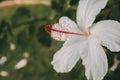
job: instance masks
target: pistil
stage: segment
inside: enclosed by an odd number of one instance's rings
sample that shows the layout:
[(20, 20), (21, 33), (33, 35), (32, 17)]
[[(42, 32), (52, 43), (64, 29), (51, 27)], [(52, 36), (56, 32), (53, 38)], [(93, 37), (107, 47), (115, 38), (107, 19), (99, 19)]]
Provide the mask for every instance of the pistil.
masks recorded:
[(50, 24), (45, 26), (45, 31), (49, 33), (50, 35), (52, 30), (53, 31), (60, 33), (69, 34), (75, 35), (82, 36), (86, 38), (88, 38), (90, 36), (90, 32), (88, 33), (83, 34), (72, 32), (65, 31), (61, 30), (53, 29), (52, 26), (53, 28), (53, 24)]

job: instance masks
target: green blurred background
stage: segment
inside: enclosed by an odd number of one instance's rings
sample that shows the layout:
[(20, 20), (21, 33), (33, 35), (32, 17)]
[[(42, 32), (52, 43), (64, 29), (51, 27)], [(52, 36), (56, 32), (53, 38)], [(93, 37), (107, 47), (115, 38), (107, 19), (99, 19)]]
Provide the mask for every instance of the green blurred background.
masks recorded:
[[(60, 17), (65, 16), (67, 16), (74, 20), (76, 19), (76, 11), (78, 3), (79, 0), (51, 0), (50, 5), (42, 4), (19, 5), (16, 5), (0, 7), (0, 60), (2, 60), (1, 58), (2, 56), (6, 56), (7, 60), (5, 63), (0, 65), (0, 71), (7, 71), (9, 75), (5, 76), (0, 76), (0, 80), (87, 80), (84, 71), (85, 71), (84, 67), (81, 63), (81, 59), (71, 72), (67, 73), (59, 74), (54, 71), (52, 67), (51, 62), (53, 56), (56, 51), (62, 46), (63, 42), (56, 41), (52, 39), (51, 39), (50, 35), (45, 32), (44, 27), (45, 25), (50, 24), (56, 23)], [(109, 0), (109, 1), (105, 9), (101, 11), (101, 12), (97, 17), (95, 21), (95, 22), (106, 19), (110, 19), (120, 21), (120, 0)], [(119, 64), (115, 71), (108, 71), (108, 73), (105, 77), (104, 80), (120, 80), (120, 66)], [(114, 62), (114, 56), (118, 54), (117, 60), (120, 61), (120, 53), (118, 52), (119, 53), (112, 52), (107, 49), (106, 48), (106, 53), (108, 58), (109, 68), (109, 69), (113, 66)], [(25, 59), (24, 54), (25, 52), (29, 54), (29, 56), (27, 59), (28, 62), (26, 66), (20, 69), (15, 70), (17, 69), (14, 68), (17, 63), (22, 59)], [(10, 49), (11, 43), (15, 46), (15, 49)], [(6, 0), (0, 0), (0, 5), (4, 1)], [(39, 1), (43, 1), (41, 0), (36, 0)]]

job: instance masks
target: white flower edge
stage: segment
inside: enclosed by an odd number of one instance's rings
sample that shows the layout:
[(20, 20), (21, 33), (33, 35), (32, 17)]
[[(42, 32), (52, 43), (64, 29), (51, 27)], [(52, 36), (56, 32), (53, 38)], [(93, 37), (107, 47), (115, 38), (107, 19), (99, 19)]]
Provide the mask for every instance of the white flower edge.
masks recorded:
[[(107, 0), (80, 0), (77, 12), (77, 21), (78, 25), (76, 24), (75, 26), (75, 22), (69, 19), (70, 18), (63, 17), (59, 20), (59, 24), (61, 24), (63, 28), (62, 30), (66, 29), (69, 32), (75, 32), (81, 33), (81, 31), (79, 32), (77, 31), (81, 29), (83, 33), (88, 33), (89, 31), (91, 35), (88, 37), (87, 38), (78, 36), (76, 39), (73, 35), (67, 35), (63, 34), (68, 38), (70, 39), (65, 40), (65, 42), (62, 48), (54, 55), (53, 59), (52, 64), (56, 72), (62, 73), (71, 71), (72, 69), (80, 58), (82, 59), (82, 63), (84, 64), (86, 69), (85, 73), (88, 80), (102, 80), (106, 74), (108, 70), (108, 66), (107, 59), (106, 55), (101, 45), (105, 46), (112, 51), (120, 51), (120, 33), (119, 35), (120, 27), (120, 23), (116, 21), (110, 20), (104, 20), (94, 24), (93, 23), (97, 14), (104, 8), (107, 2)], [(57, 27), (58, 31), (60, 26)], [(82, 5), (84, 5), (84, 9), (83, 7)], [(54, 30), (53, 33), (51, 34), (54, 34)], [(68, 37), (71, 36), (70, 38)], [(88, 21), (87, 19), (88, 17)], [(77, 30), (76, 28), (77, 26)], [(59, 33), (58, 34), (59, 36)], [(61, 36), (62, 38), (62, 35)]]

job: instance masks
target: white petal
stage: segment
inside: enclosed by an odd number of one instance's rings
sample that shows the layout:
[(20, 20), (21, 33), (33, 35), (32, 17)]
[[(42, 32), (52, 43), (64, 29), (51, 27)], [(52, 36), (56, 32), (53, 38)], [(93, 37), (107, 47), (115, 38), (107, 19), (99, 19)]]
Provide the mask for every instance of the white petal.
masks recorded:
[(10, 43), (10, 50), (13, 51), (16, 49), (16, 45), (14, 43)]
[(68, 29), (68, 31), (74, 32), (78, 33), (76, 32), (80, 33), (79, 29), (78, 28), (78, 27), (75, 22), (67, 17), (63, 16), (65, 17), (61, 17), (59, 20), (59, 23), (64, 27), (67, 29)]
[(2, 56), (0, 59), (0, 65), (6, 64), (4, 63), (7, 61), (7, 57), (6, 56)]
[(105, 21), (101, 21), (95, 24), (94, 25), (94, 26), (91, 30), (91, 34), (97, 37), (100, 41), (103, 46), (105, 46), (112, 51), (120, 51), (120, 23), (116, 21), (110, 20), (103, 20)]
[(89, 41), (88, 50), (85, 51), (88, 51), (86, 56), (85, 54), (84, 56), (84, 52), (83, 55), (81, 57), (83, 61), (84, 66), (85, 64), (85, 69), (86, 69), (85, 73), (87, 77), (87, 80), (103, 80), (103, 79), (106, 74), (108, 70), (107, 58), (105, 52), (104, 51), (97, 41), (98, 40), (93, 39), (95, 38), (90, 38)]
[(26, 66), (28, 62), (28, 60), (27, 59), (23, 59), (21, 60), (15, 65), (15, 69), (20, 69)]
[[(61, 72), (59, 73), (68, 72), (72, 70), (72, 69), (75, 65), (79, 59), (80, 57), (80, 55), (84, 50), (87, 45), (87, 43), (82, 40), (70, 40), (72, 41), (67, 41), (61, 49), (55, 54), (53, 59), (52, 64), (56, 72)], [(79, 52), (79, 49), (81, 49), (81, 52)]]
[(9, 72), (7, 71), (1, 71), (0, 74), (0, 76), (4, 77), (8, 77), (9, 76)]
[(87, 29), (92, 25), (94, 21), (96, 16), (101, 10), (102, 9), (105, 7), (108, 0), (80, 0), (77, 12), (77, 22), (81, 29), (81, 30), (85, 32), (89, 30)]
[[(52, 28), (53, 29), (61, 31), (72, 32), (76, 33), (80, 33), (80, 32), (75, 22), (71, 20), (67, 17), (62, 17), (61, 19), (60, 17), (59, 23), (54, 24)], [(74, 39), (80, 37), (75, 35), (59, 32), (53, 31), (51, 31), (51, 35), (53, 39), (61, 41), (64, 41)]]

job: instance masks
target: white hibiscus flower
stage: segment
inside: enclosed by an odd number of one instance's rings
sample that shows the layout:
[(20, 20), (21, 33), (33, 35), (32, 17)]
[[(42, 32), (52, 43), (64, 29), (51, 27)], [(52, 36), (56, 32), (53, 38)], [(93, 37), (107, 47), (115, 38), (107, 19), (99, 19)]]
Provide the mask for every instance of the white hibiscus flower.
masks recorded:
[(54, 24), (51, 28), (48, 26), (46, 26), (47, 31), (51, 30), (51, 35), (54, 39), (59, 40), (65, 41), (65, 42), (62, 48), (55, 54), (53, 59), (52, 64), (55, 70), (60, 73), (67, 72), (71, 71), (79, 59), (82, 59), (82, 62), (86, 69), (85, 74), (87, 78), (87, 80), (102, 80), (106, 74), (108, 70), (108, 66), (107, 59), (106, 55), (102, 47), (103, 46), (105, 46), (112, 51), (120, 51), (120, 23), (116, 21), (112, 20), (104, 20), (93, 24), (94, 20), (97, 15), (106, 5), (108, 0), (80, 0), (77, 12), (77, 24), (73, 21), (68, 18), (69, 17), (64, 17), (60, 18), (59, 23)]

